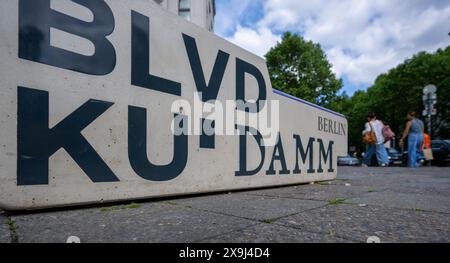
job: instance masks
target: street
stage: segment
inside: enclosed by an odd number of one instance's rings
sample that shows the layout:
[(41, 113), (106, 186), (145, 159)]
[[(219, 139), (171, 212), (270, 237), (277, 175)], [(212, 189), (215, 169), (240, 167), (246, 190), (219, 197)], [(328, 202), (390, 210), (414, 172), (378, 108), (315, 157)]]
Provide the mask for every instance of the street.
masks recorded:
[(277, 188), (186, 197), (139, 201), (100, 207), (83, 207), (19, 214), (0, 211), (0, 242), (61, 242), (65, 243), (70, 236), (77, 236), (83, 243), (88, 242), (367, 242), (368, 237), (377, 237), (382, 242), (450, 242), (450, 168), (425, 167), (420, 169), (398, 168), (365, 168), (339, 167), (339, 176), (334, 181)]

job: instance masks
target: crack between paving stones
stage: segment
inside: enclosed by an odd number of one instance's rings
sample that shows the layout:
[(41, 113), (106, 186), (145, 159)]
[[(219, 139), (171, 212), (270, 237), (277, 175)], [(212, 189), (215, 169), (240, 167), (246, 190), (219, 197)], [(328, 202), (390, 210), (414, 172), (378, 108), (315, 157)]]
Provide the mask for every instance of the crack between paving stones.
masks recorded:
[(258, 222), (258, 223), (255, 222), (254, 224), (238, 229), (233, 230), (229, 231), (223, 233), (208, 237), (200, 239), (196, 241), (191, 242), (194, 243), (201, 243), (207, 240), (213, 239), (219, 237), (230, 234), (236, 232), (245, 230), (258, 225), (262, 223)]
[[(426, 213), (435, 213), (439, 214), (448, 215), (450, 214), (450, 212), (434, 211), (429, 210), (417, 211), (413, 208), (408, 208), (393, 206), (385, 206), (373, 204), (367, 204), (370, 206), (374, 206), (378, 207), (389, 208), (400, 209), (406, 211), (411, 211)], [(316, 201), (327, 202), (330, 200), (311, 199), (307, 198), (293, 197), (282, 197), (273, 195), (261, 194), (248, 194), (254, 196), (268, 197), (286, 199), (300, 200), (311, 201)], [(349, 205), (359, 205), (359, 203), (357, 202), (352, 202), (352, 199), (362, 198), (365, 196), (371, 194), (369, 193), (363, 193), (360, 195), (351, 197), (346, 199), (346, 204)]]
[(317, 231), (311, 230), (302, 229), (302, 228), (284, 224), (283, 223), (275, 222), (274, 224), (278, 226), (280, 226), (292, 229), (299, 230), (303, 231), (303, 232), (316, 234), (323, 235), (340, 238), (341, 239), (349, 241), (356, 243), (364, 243), (362, 241), (346, 237), (336, 234), (331, 235), (330, 233), (326, 232)]
[[(352, 242), (357, 243), (363, 243), (363, 242), (338, 235), (332, 235), (328, 234), (330, 233), (307, 230), (286, 225), (274, 222), (272, 225), (276, 225), (277, 227), (281, 227), (283, 228), (299, 230), (304, 233), (314, 234), (318, 234), (322, 236), (333, 237), (335, 237), (343, 240)], [(223, 236), (242, 231), (249, 229), (253, 227), (261, 225), (262, 226), (267, 224), (265, 223), (260, 222), (255, 224), (242, 228), (226, 232), (216, 235), (201, 239), (193, 242), (194, 243), (201, 243), (205, 241), (217, 238)]]
[(6, 215), (5, 217), (6, 219), (3, 223), (7, 225), (9, 230), (10, 236), (10, 242), (13, 243), (19, 243), (19, 237), (17, 233), (17, 222), (10, 217), (11, 216)]
[(278, 226), (279, 226), (291, 229), (299, 230), (306, 233), (316, 234), (323, 235), (331, 237), (334, 237), (348, 241), (354, 242), (357, 243), (364, 243), (358, 240), (357, 240), (342, 236), (338, 234), (332, 234), (325, 232), (316, 231), (312, 230), (308, 230), (300, 228), (282, 224), (283, 223), (275, 223), (277, 222), (273, 223)]
[[(214, 211), (198, 208), (190, 207), (190, 209), (193, 209), (199, 211), (211, 213), (215, 214), (228, 216), (236, 218), (243, 219), (255, 222), (268, 224), (262, 221), (265, 221), (263, 220), (256, 219), (254, 218), (250, 218), (242, 216), (235, 215), (221, 212)], [(298, 212), (275, 218), (273, 218), (271, 219), (276, 221), (287, 217), (288, 217), (296, 215), (301, 213), (308, 212), (313, 210), (322, 208), (328, 206), (328, 204), (324, 204), (324, 205), (308, 209)]]
[[(308, 212), (319, 209), (324, 208), (328, 206), (337, 206), (335, 205), (325, 204), (325, 205), (305, 210), (305, 211), (300, 212), (285, 216), (279, 218), (272, 224), (276, 225), (294, 229), (304, 231), (309, 233), (313, 233), (322, 235), (326, 235), (339, 238), (350, 241), (358, 243), (363, 243), (363, 242), (349, 238), (338, 235), (330, 235), (329, 233), (325, 232), (316, 231), (310, 230), (305, 230), (298, 227), (288, 225), (277, 222), (278, 220), (303, 213)], [(344, 205), (357, 205), (355, 204), (347, 203), (345, 204), (341, 204)]]
[[(449, 215), (450, 213), (446, 212), (438, 211), (432, 211), (426, 210), (420, 211), (416, 211), (415, 208), (393, 207), (395, 206), (386, 206), (374, 204), (367, 204), (367, 206), (370, 206), (383, 208), (394, 209), (398, 209), (404, 211), (420, 213), (432, 213), (444, 215)], [(358, 203), (351, 203), (351, 201), (352, 200), (346, 200), (350, 202), (350, 203), (346, 203), (349, 205), (358, 205)], [(417, 207), (416, 209), (418, 209)]]
[[(252, 196), (269, 197), (283, 199), (287, 199), (300, 200), (309, 201), (324, 202), (328, 202), (331, 200), (310, 199), (306, 198), (292, 197), (283, 197), (267, 195), (260, 194), (260, 195), (255, 194), (255, 195)], [(348, 200), (362, 197), (364, 196), (353, 196), (355, 197), (347, 198), (342, 198)], [(359, 204), (357, 203), (351, 203), (354, 204)], [(363, 195), (365, 195), (364, 193)]]
[[(268, 224), (262, 221), (265, 221), (241, 216), (234, 215), (226, 213), (197, 208), (187, 205), (177, 204), (179, 203), (174, 203), (169, 205), (177, 206), (185, 208), (209, 213), (213, 214), (222, 215), (228, 216), (236, 218), (248, 220), (255, 223), (240, 229), (227, 232), (198, 240), (193, 242), (198, 243), (204, 240), (212, 239), (221, 236), (229, 234), (237, 231), (241, 231), (258, 225)], [(275, 225), (289, 228), (298, 229), (300, 228), (291, 227), (281, 224), (275, 222), (279, 220), (302, 213), (311, 211), (329, 206), (329, 204), (324, 204), (324, 205), (307, 209), (303, 211), (294, 213), (279, 217), (273, 219)], [(356, 242), (360, 241), (353, 240), (339, 236), (335, 236), (345, 240)], [(311, 233), (330, 235), (327, 233), (315, 232), (309, 231), (305, 231)]]

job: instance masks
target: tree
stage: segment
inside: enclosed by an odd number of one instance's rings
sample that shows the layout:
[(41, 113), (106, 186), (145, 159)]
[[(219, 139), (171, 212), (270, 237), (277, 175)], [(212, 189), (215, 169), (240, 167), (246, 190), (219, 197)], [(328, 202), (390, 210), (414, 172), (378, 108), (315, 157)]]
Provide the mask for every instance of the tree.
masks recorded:
[(342, 80), (336, 78), (331, 70), (331, 66), (319, 44), (304, 40), (303, 37), (288, 32), (284, 34), (281, 42), (271, 49), (266, 55), (266, 59), (269, 72), (273, 87), (281, 91), (322, 106), (327, 106), (332, 103), (337, 98), (336, 94), (342, 87)]
[(423, 109), (422, 94), (423, 88), (429, 84), (433, 84), (437, 86), (438, 101), (436, 106), (438, 111), (438, 115), (434, 117), (432, 138), (450, 138), (450, 45), (447, 48), (438, 50), (434, 53), (420, 52), (388, 72), (377, 77), (375, 83), (366, 91), (360, 91), (356, 93), (350, 98), (338, 99), (335, 103), (330, 105), (332, 109), (339, 111), (347, 116), (349, 124), (349, 145), (358, 147), (359, 149), (364, 150), (364, 146), (361, 140), (361, 131), (364, 124), (367, 120), (365, 115), (370, 111), (376, 112), (379, 118), (388, 123), (396, 134), (400, 136), (404, 127), (406, 115), (409, 111), (415, 111), (420, 115)]

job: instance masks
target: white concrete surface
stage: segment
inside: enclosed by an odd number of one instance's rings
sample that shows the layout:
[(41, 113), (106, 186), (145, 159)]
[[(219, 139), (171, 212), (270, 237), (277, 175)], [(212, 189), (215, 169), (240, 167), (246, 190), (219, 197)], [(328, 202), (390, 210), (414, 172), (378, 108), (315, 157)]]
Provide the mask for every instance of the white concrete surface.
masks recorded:
[[(339, 135), (317, 130), (319, 117), (338, 122), (346, 129), (348, 121), (342, 116), (290, 98), (273, 93), (266, 65), (264, 60), (162, 9), (152, 2), (145, 0), (105, 0), (113, 12), (115, 22), (114, 31), (107, 37), (114, 47), (116, 54), (116, 64), (111, 74), (96, 76), (18, 58), (18, 0), (5, 0), (0, 3), (0, 122), (0, 207), (7, 209), (35, 209), (146, 198), (292, 184), (333, 179), (337, 173), (337, 156), (347, 154), (347, 133)], [(170, 131), (173, 114), (170, 110), (173, 102), (182, 98), (192, 102), (196, 88), (182, 34), (186, 34), (196, 39), (207, 83), (219, 49), (230, 55), (218, 98), (221, 101), (236, 99), (236, 58), (241, 59), (257, 67), (262, 73), (265, 81), (268, 100), (280, 100), (280, 129), (289, 175), (267, 175), (274, 147), (266, 147), (265, 161), (261, 170), (255, 176), (234, 176), (239, 169), (239, 136), (215, 136), (215, 149), (200, 149), (198, 136), (188, 136), (188, 162), (180, 175), (170, 181), (156, 182), (143, 179), (131, 167), (128, 154), (128, 106), (147, 108), (147, 154), (152, 163), (162, 165), (170, 163), (173, 155), (173, 137)], [(90, 99), (115, 103), (81, 132), (82, 134), (120, 181), (104, 183), (94, 183), (66, 151), (62, 148), (49, 158), (48, 185), (17, 185), (17, 171), (18, 157), (18, 142), (17, 134), (18, 120), (18, 86), (44, 91), (49, 93), (49, 128), (53, 127)], [(181, 83), (181, 97), (158, 91), (131, 85), (131, 10), (150, 17), (150, 74)], [(302, 174), (293, 174), (296, 155), (294, 134), (301, 136), (305, 148), (310, 136), (315, 138), (313, 153), (315, 174), (306, 173), (307, 167), (301, 163)], [(328, 172), (329, 164), (323, 164), (324, 172), (318, 174), (319, 158), (319, 145), (316, 140), (321, 138), (326, 146), (334, 140), (333, 157), (334, 172)], [(259, 151), (253, 139), (249, 136), (247, 162), (249, 169), (256, 166), (260, 158)], [(69, 42), (61, 38), (59, 42), (78, 52), (90, 51), (90, 41)], [(246, 99), (254, 98), (258, 94), (256, 81), (249, 75), (246, 80)], [(89, 17), (87, 10), (73, 8), (75, 15)], [(280, 162), (275, 160), (275, 169), (280, 170)], [(71, 3), (66, 3), (69, 10)]]

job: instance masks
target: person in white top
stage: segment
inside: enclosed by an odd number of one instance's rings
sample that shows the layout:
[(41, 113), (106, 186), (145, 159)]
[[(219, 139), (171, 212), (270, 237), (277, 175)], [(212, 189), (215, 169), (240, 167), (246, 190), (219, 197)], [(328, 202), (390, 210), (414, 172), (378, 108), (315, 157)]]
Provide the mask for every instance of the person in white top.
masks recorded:
[(365, 129), (362, 134), (364, 135), (372, 130), (375, 134), (377, 140), (376, 144), (371, 144), (367, 145), (367, 149), (363, 160), (363, 164), (367, 166), (371, 165), (371, 161), (373, 154), (376, 154), (377, 160), (379, 165), (383, 167), (388, 166), (389, 162), (388, 155), (385, 146), (384, 147), (385, 139), (383, 133), (384, 124), (380, 120), (379, 121), (374, 113), (369, 113), (367, 117), (368, 117), (368, 121), (365, 125)]

